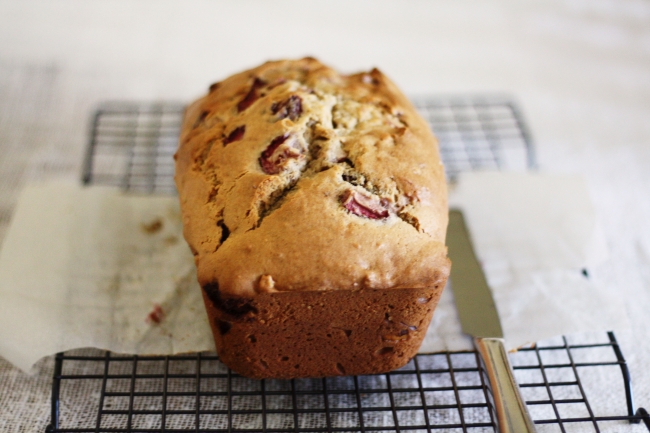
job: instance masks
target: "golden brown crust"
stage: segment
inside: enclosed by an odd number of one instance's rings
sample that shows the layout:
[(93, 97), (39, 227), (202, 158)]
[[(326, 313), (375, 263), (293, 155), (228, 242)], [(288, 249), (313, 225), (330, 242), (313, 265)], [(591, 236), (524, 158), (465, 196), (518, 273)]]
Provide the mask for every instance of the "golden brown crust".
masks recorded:
[[(425, 121), (392, 82), (379, 71), (343, 76), (312, 58), (298, 60), (269, 62), (212, 85), (209, 94), (187, 107), (176, 162), (176, 181), (181, 201), (185, 237), (194, 253), (201, 287), (218, 288), (219, 297), (257, 303), (284, 299), (290, 304), (316, 296), (313, 292), (343, 292), (326, 296), (337, 301), (327, 308), (342, 308), (341, 299), (365, 302), (378, 290), (388, 291), (386, 297), (403, 296), (403, 302), (414, 304), (417, 290), (435, 291), (438, 296), (447, 279), (450, 266), (444, 243), (447, 223), (446, 183), (436, 140)], [(225, 319), (206, 298), (206, 305), (212, 320), (234, 322), (228, 338), (219, 338), (218, 325), (213, 324), (218, 348), (227, 362), (238, 334), (252, 332), (256, 319), (247, 324)], [(303, 362), (300, 371), (308, 375), (337, 374), (331, 371)], [(427, 324), (436, 302), (430, 309), (411, 314), (407, 319)], [(304, 330), (310, 326), (301, 319), (287, 316), (286, 320)], [(256, 347), (278, 345), (278, 341), (259, 341)], [(357, 350), (371, 350), (369, 342), (356, 344)], [(420, 340), (412, 339), (411, 352), (415, 353)], [(330, 320), (324, 312), (316, 322)], [(308, 342), (303, 341), (302, 351), (310, 350)], [(397, 357), (391, 361), (381, 361), (396, 366)], [(357, 371), (346, 364), (345, 372)], [(367, 320), (379, 320), (371, 314)]]
[[(212, 86), (209, 94), (187, 108), (178, 152), (176, 181), (181, 199), (186, 238), (196, 256), (200, 284), (218, 282), (222, 291), (239, 296), (255, 296), (261, 276), (271, 275), (278, 291), (307, 290), (333, 290), (430, 287), (435, 279), (446, 278), (449, 268), (444, 241), (447, 220), (446, 187), (436, 141), (425, 122), (395, 86), (378, 70), (343, 77), (315, 60), (308, 58), (296, 61), (269, 62), (257, 68), (233, 76)], [(381, 201), (389, 216), (373, 220), (356, 214), (343, 207), (340, 197), (349, 190)], [(266, 173), (261, 159), (275, 139), (286, 136), (292, 143), (285, 152), (291, 154), (278, 164), (268, 163), (277, 173)], [(290, 101), (300, 99), (299, 111)]]

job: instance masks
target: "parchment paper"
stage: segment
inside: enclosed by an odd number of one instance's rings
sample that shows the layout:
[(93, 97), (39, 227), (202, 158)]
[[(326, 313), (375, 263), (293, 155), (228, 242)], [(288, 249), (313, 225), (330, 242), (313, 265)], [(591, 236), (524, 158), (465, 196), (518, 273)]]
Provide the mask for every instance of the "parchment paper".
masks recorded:
[[(470, 231), (474, 248), (484, 271), (498, 310), (507, 346), (512, 349), (531, 343), (556, 336), (589, 331), (619, 330), (629, 327), (622, 299), (614, 287), (606, 287), (589, 277), (591, 270), (608, 258), (606, 242), (582, 176), (522, 173), (469, 172), (461, 175), (456, 185), (450, 189), (449, 205), (462, 210)], [(471, 339), (462, 334), (451, 290), (446, 287), (421, 351), (460, 350), (472, 348)]]
[(25, 372), (41, 357), (71, 348), (95, 347), (123, 353), (146, 354), (169, 354), (192, 351), (215, 350), (195, 274), (193, 258), (183, 238), (177, 197), (126, 196), (114, 189), (102, 187), (84, 188), (75, 184), (55, 182), (27, 187), (22, 194), (0, 253), (0, 354)]
[[(182, 237), (180, 214), (176, 197), (127, 196), (112, 188), (79, 186), (72, 183), (56, 182), (30, 186), (23, 191), (0, 253), (0, 355), (27, 372), (40, 357), (72, 348), (95, 347), (122, 353), (161, 354), (215, 350), (196, 279), (193, 258)], [(619, 329), (627, 325), (620, 302), (609, 289), (594, 283), (582, 273), (606, 257), (606, 249), (597, 230), (595, 215), (582, 180), (577, 177), (519, 174), (472, 173), (462, 177), (450, 197), (452, 205), (462, 208), (468, 221), (477, 253), (484, 267), (500, 313), (507, 343), (511, 348), (556, 335), (592, 330)], [(451, 290), (446, 289), (420, 352), (471, 348), (471, 342), (460, 330)]]

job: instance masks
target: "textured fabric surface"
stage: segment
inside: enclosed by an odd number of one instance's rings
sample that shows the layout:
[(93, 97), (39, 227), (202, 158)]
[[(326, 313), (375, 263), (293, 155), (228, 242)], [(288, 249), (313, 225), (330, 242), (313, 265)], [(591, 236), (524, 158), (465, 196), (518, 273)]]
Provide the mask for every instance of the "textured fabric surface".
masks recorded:
[(0, 405), (3, 409), (0, 413), (0, 430), (8, 432), (43, 432), (50, 421), (50, 399), (54, 361), (51, 356), (38, 363), (33, 376), (26, 375), (3, 359), (0, 360)]
[[(399, 371), (384, 375), (320, 379), (276, 380), (261, 381), (228, 375), (227, 369), (209, 353), (169, 359), (140, 357), (137, 361), (127, 355), (112, 354), (108, 359), (104, 352), (94, 349), (80, 349), (67, 352), (66, 357), (89, 357), (85, 360), (67, 359), (63, 361), (60, 394), (59, 428), (106, 428), (161, 428), (195, 430), (198, 422), (199, 428), (228, 428), (227, 410), (232, 411), (232, 426), (243, 429), (262, 429), (264, 422), (269, 429), (320, 429), (325, 432), (328, 427), (353, 429), (394, 426), (405, 428), (424, 425), (491, 423), (483, 391), (475, 354), (468, 353), (419, 355), (416, 364), (412, 361)], [(574, 363), (613, 362), (615, 357), (612, 349), (572, 349), (569, 353), (560, 347), (564, 345), (606, 343), (606, 336), (593, 334), (565, 340), (560, 338), (542, 342), (540, 352), (523, 351), (511, 356), (524, 398), (544, 403), (529, 406), (533, 419), (586, 418), (592, 413), (600, 417), (625, 414), (624, 390), (618, 366), (545, 369), (536, 368), (541, 360), (546, 365)], [(53, 359), (48, 357), (37, 366), (38, 375), (28, 380), (2, 368), (2, 379), (14, 381), (7, 385), (11, 391), (0, 400), (10, 415), (23, 418), (19, 428), (26, 431), (42, 431), (47, 421), (48, 397)], [(599, 422), (600, 431), (644, 432), (645, 426), (629, 426), (626, 421)], [(568, 432), (594, 431), (593, 422), (568, 422), (563, 425)], [(577, 370), (581, 385), (543, 387), (544, 377), (549, 382), (575, 383)], [(558, 432), (558, 424), (539, 425), (539, 432)], [(598, 398), (598, 393), (608, 389), (609, 401)], [(574, 401), (553, 406), (550, 399)], [(15, 428), (4, 415), (2, 427)], [(129, 409), (149, 412), (128, 416)], [(590, 405), (582, 404), (583, 392), (587, 395)], [(195, 415), (197, 410), (221, 413)], [(98, 417), (99, 406), (107, 412)], [(187, 411), (182, 414), (169, 414), (173, 411)], [(458, 403), (469, 406), (460, 410)], [(469, 431), (492, 431), (473, 428)], [(552, 346), (560, 349), (543, 350)]]
[[(326, 3), (300, 9), (296, 3), (279, 0), (271, 4), (261, 1), (221, 3), (195, 1), (187, 4), (150, 2), (0, 2), (0, 240), (9, 220), (18, 190), (29, 179), (63, 175), (79, 178), (90, 113), (97, 102), (108, 99), (191, 100), (203, 92), (211, 82), (270, 58), (297, 57), (312, 53), (342, 70), (354, 71), (378, 66), (409, 94), (487, 91), (511, 92), (519, 98), (535, 138), (540, 166), (549, 171), (585, 174), (606, 235), (612, 259), (592, 276), (606, 283), (627, 302), (625, 312), (635, 326), (630, 330), (615, 330), (631, 368), (637, 404), (650, 407), (650, 324), (647, 313), (650, 309), (650, 171), (650, 109), (647, 102), (650, 97), (650, 7), (646, 1), (555, 1), (526, 5), (506, 1), (449, 3), (413, 2), (407, 6), (387, 1)], [(49, 400), (53, 359), (41, 361), (34, 376), (26, 376), (0, 359), (0, 430), (10, 432), (43, 432), (49, 418)], [(97, 397), (93, 392), (71, 390), (67, 416), (92, 417), (92, 413), (71, 409)], [(589, 395), (592, 405), (607, 413), (622, 413), (606, 391)], [(607, 424), (600, 431), (644, 431), (644, 427)], [(588, 373), (590, 386), (604, 380), (599, 373)]]
[[(0, 241), (8, 225), (18, 193), (28, 179), (72, 173), (76, 173), (79, 163), (78, 155), (83, 145), (81, 136), (77, 137), (77, 149), (70, 149), (66, 144), (74, 134), (70, 129), (75, 127), (68, 114), (74, 109), (74, 102), (62, 104), (62, 95), (64, 91), (57, 68), (53, 65), (43, 66), (18, 65), (12, 62), (0, 60), (0, 146), (3, 155), (0, 159)], [(4, 360), (0, 360), (0, 407), (4, 408), (0, 420), (0, 431), (43, 431), (49, 420), (48, 411), (53, 359), (49, 358), (38, 364), (34, 377), (27, 376)], [(67, 105), (69, 111), (54, 109), (57, 104)], [(47, 141), (43, 139), (43, 131), (49, 130)], [(78, 124), (77, 135), (83, 130), (83, 124)], [(50, 127), (56, 122), (58, 127)], [(62, 121), (66, 116), (68, 121)]]

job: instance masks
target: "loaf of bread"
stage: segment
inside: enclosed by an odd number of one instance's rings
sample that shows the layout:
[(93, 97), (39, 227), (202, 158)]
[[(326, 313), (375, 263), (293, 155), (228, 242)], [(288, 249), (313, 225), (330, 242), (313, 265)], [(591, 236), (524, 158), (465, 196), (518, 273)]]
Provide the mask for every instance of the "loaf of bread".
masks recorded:
[(193, 253), (220, 359), (237, 373), (254, 378), (286, 378), (378, 373), (401, 367), (417, 353), (449, 273), (450, 263), (446, 255), (445, 238), (448, 215), (445, 178), (436, 140), (425, 121), (394, 84), (378, 70), (344, 76), (309, 57), (296, 61), (272, 61), (213, 84), (207, 95), (187, 107), (176, 159), (176, 181), (181, 203), (185, 237)]

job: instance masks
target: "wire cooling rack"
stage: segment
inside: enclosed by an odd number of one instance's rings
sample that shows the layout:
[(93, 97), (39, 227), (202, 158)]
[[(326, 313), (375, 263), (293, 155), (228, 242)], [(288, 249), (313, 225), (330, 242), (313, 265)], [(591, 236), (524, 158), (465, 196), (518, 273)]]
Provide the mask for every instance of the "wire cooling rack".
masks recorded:
[[(214, 353), (168, 356), (144, 356), (120, 355), (94, 349), (85, 349), (56, 354), (52, 396), (52, 421), (46, 430), (50, 433), (117, 432), (424, 432), (496, 432), (496, 426), (488, 381), (476, 351), (419, 354), (404, 367), (389, 374), (312, 379), (278, 380), (256, 380), (240, 377), (222, 364)], [(628, 367), (613, 332), (589, 336), (577, 341), (565, 336), (522, 349), (510, 356), (516, 377), (539, 432), (650, 431), (650, 416), (644, 408), (635, 409)], [(99, 108), (93, 119), (83, 179), (86, 184), (114, 185), (138, 193), (175, 194), (172, 156), (176, 149), (183, 108), (181, 104), (165, 103), (106, 103)], [(531, 139), (518, 108), (509, 98), (483, 97), (440, 97), (415, 101), (417, 106), (437, 134), (448, 177), (453, 181), (460, 172), (474, 170), (527, 170), (536, 166)]]
[[(96, 111), (92, 124), (91, 137), (85, 161), (83, 179), (84, 183), (119, 186), (126, 190), (149, 193), (171, 194), (176, 192), (173, 179), (174, 168), (172, 156), (176, 150), (184, 105), (164, 102), (148, 104), (106, 103)], [(525, 171), (536, 166), (530, 135), (516, 104), (506, 98), (449, 97), (415, 100), (416, 106), (429, 122), (440, 142), (440, 149), (447, 175), (453, 181), (462, 171), (493, 170)]]

